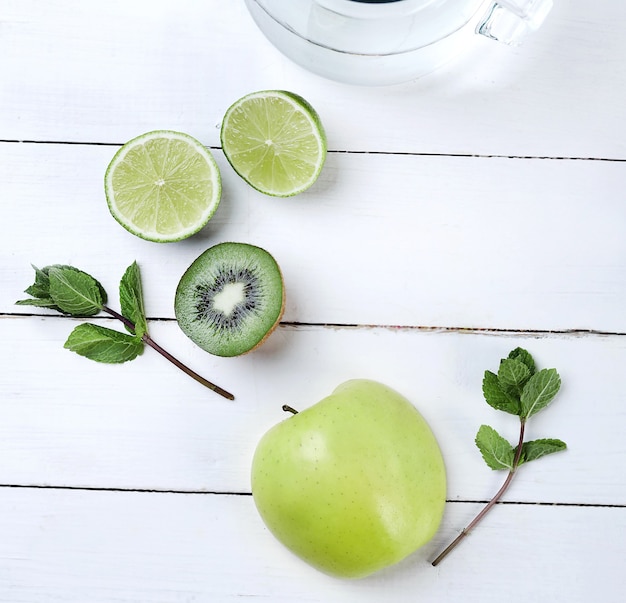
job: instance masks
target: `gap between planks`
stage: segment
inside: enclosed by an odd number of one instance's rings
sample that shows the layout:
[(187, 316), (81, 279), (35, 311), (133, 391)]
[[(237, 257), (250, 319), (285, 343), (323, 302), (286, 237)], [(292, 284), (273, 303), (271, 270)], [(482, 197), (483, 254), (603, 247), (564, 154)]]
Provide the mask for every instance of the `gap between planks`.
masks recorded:
[[(316, 328), (323, 329), (350, 330), (359, 329), (426, 332), (439, 333), (454, 333), (474, 335), (520, 337), (532, 338), (555, 337), (601, 337), (624, 336), (626, 332), (574, 328), (553, 330), (545, 329), (511, 328), (477, 327), (409, 325), (342, 323), (321, 322), (323, 323), (294, 322), (282, 321), (278, 327), (296, 330)], [(0, 319), (44, 318), (49, 319), (76, 319), (73, 317), (55, 314), (33, 313), (6, 313), (0, 313)], [(176, 322), (175, 318), (151, 317), (146, 317), (149, 322)], [(113, 321), (110, 317), (102, 315), (86, 317), (91, 320)]]
[[(376, 155), (429, 157), (448, 157), (478, 159), (499, 159), (522, 160), (570, 161), (626, 162), (626, 158), (612, 157), (599, 157), (532, 155), (481, 154), (459, 153), (395, 151), (351, 150), (328, 149), (327, 152), (333, 154)], [(22, 140), (14, 139), (0, 139), (0, 143), (7, 144), (59, 145), (92, 146), (120, 147), (125, 143), (109, 142), (81, 141), (43, 140), (26, 139)], [(221, 146), (206, 146), (213, 150), (221, 150)]]
[[(0, 484), (0, 489), (58, 490), (90, 492), (112, 492), (146, 494), (200, 495), (219, 496), (252, 497), (252, 492), (230, 491), (184, 490), (137, 488), (78, 486), (43, 485), (31, 484)], [(589, 503), (536, 501), (500, 501), (495, 504), (499, 505), (566, 507), (595, 508), (612, 508), (621, 509), (626, 508), (626, 504)], [(452, 499), (446, 500), (446, 504), (488, 504), (488, 499)]]

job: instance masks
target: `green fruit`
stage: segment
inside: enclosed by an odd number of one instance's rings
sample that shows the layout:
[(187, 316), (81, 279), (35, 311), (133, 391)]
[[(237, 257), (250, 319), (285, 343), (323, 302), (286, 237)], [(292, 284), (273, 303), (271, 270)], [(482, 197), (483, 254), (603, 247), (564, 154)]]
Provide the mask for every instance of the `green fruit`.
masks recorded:
[(273, 257), (262, 248), (247, 244), (230, 242), (216, 245), (208, 249), (194, 261), (181, 278), (175, 294), (175, 313), (179, 326), (188, 337), (207, 352), (220, 356), (236, 356), (252, 350), (259, 346), (278, 325), (283, 312), (285, 298), (283, 281), (280, 269)]
[(263, 436), (255, 452), (251, 470), (252, 492), (258, 511), (271, 532), (291, 551), (321, 571), (336, 576), (353, 578), (362, 577), (400, 561), (430, 540), (439, 527), (445, 505), (446, 477), (444, 462), (437, 442), (427, 423), (411, 403), (395, 391), (377, 382), (365, 380), (351, 380), (337, 387), (332, 394), (318, 403), (276, 425)]
[(203, 228), (214, 214), (219, 204), (221, 195), (221, 178), (217, 165), (209, 151), (197, 140), (186, 134), (172, 131), (161, 130), (146, 133), (129, 141), (121, 147), (110, 162), (105, 175), (105, 192), (110, 212), (117, 221), (130, 232), (144, 239), (157, 242), (173, 242), (189, 237)]
[(317, 180), (325, 161), (327, 149), (326, 135), (319, 116), (313, 107), (301, 96), (287, 91), (268, 90), (251, 93), (241, 98), (229, 107), (222, 122), (221, 141), (224, 154), (236, 173), (257, 190), (268, 195), (283, 197), (295, 195), (309, 188)]

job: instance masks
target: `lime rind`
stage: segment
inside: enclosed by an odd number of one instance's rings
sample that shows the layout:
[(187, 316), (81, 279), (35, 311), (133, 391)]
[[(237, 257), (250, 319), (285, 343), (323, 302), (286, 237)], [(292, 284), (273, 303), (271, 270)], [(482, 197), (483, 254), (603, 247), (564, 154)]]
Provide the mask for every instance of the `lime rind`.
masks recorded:
[(156, 130), (141, 135), (130, 140), (117, 151), (108, 166), (105, 175), (105, 193), (109, 209), (113, 217), (127, 230), (138, 237), (155, 242), (175, 242), (189, 237), (200, 231), (215, 214), (221, 198), (221, 175), (212, 154), (196, 139), (186, 134), (170, 130)]
[(221, 143), (226, 158), (237, 174), (255, 189), (265, 194), (280, 197), (289, 197), (300, 193), (312, 186), (319, 176), (325, 161), (327, 149), (326, 135), (318, 114), (308, 101), (295, 93), (281, 90), (263, 90), (246, 95), (231, 105), (225, 114), (221, 130)]

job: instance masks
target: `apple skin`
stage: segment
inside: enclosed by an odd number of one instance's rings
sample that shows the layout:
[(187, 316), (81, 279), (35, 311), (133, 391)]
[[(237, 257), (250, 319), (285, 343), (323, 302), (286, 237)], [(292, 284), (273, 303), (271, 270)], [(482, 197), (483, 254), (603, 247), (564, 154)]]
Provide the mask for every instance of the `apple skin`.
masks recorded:
[(434, 435), (423, 417), (409, 401), (389, 387), (371, 380), (355, 379), (342, 384), (327, 398), (274, 426), (260, 440), (252, 460), (251, 477), (253, 498), (260, 515), (273, 535), (295, 554), (324, 573), (343, 578), (360, 578), (400, 561), (430, 540), (440, 525), (446, 500), (446, 472), (441, 452)]

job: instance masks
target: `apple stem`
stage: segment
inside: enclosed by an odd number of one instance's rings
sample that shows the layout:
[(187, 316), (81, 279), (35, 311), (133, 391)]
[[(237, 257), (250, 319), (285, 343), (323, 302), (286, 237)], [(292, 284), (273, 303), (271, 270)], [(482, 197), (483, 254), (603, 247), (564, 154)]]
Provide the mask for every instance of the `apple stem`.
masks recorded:
[(432, 566), (437, 566), (476, 526), (499, 500), (507, 490), (511, 483), (518, 467), (521, 456), (525, 427), (525, 421), (522, 417), (520, 420), (520, 432), (519, 441), (511, 468), (504, 483), (495, 495), (479, 513), (437, 557), (432, 563)]
[(295, 415), (296, 414), (299, 412), (292, 407), (286, 404), (285, 404), (282, 406), (282, 410), (286, 412), (289, 412)]

